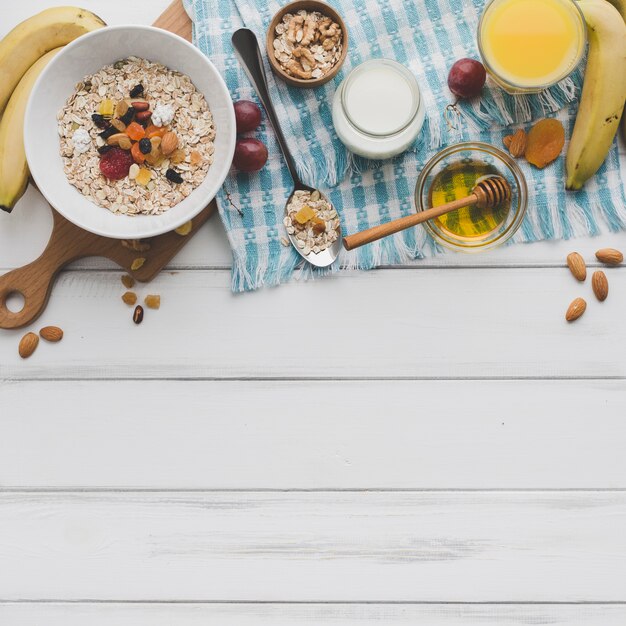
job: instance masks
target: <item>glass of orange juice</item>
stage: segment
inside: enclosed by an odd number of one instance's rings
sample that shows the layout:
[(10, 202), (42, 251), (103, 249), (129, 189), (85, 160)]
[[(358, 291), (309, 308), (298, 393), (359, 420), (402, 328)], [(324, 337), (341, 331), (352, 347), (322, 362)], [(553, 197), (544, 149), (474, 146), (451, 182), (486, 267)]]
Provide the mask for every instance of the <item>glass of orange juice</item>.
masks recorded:
[(490, 0), (483, 11), (478, 28), (478, 45), (484, 64), (495, 81), (509, 93), (536, 93), (560, 81), (572, 72), (583, 56), (586, 44), (586, 27), (583, 15), (574, 0)]

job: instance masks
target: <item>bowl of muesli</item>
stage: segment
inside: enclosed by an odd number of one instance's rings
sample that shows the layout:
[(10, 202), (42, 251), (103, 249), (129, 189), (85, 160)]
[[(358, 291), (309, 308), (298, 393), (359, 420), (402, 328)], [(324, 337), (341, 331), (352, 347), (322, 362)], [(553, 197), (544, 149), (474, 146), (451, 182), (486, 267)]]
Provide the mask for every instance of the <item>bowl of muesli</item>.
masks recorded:
[(108, 27), (83, 36), (64, 48), (46, 68), (34, 86), (26, 113), (24, 139), (31, 174), (40, 190), (53, 207), (69, 220), (88, 231), (112, 238), (127, 239), (146, 238), (174, 230), (196, 216), (214, 197), (226, 178), (233, 158), (236, 135), (233, 105), (225, 83), (210, 60), (191, 44), (178, 36), (157, 28), (132, 25)]

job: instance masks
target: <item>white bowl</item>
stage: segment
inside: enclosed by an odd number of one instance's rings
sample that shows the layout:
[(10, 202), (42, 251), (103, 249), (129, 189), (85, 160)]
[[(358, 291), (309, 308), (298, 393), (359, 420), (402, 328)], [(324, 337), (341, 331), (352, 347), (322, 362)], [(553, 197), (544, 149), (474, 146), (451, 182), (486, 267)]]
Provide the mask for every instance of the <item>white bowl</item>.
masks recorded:
[[(26, 110), (24, 138), (27, 158), (32, 176), (41, 192), (54, 208), (70, 221), (88, 231), (111, 238), (134, 239), (149, 237), (171, 231), (196, 216), (215, 196), (227, 176), (232, 161), (236, 137), (236, 130), (233, 106), (227, 87), (213, 64), (194, 46), (180, 37), (159, 28), (132, 25), (107, 27), (85, 35), (66, 46), (48, 65), (35, 84)], [(198, 91), (204, 95), (213, 116), (216, 130), (214, 160), (203, 182), (184, 200), (160, 215), (130, 215), (116, 214), (91, 202), (67, 181), (59, 151), (59, 143), (57, 115), (73, 92), (76, 84), (87, 75), (128, 56), (135, 56), (162, 63), (168, 68), (182, 72), (190, 77)]]

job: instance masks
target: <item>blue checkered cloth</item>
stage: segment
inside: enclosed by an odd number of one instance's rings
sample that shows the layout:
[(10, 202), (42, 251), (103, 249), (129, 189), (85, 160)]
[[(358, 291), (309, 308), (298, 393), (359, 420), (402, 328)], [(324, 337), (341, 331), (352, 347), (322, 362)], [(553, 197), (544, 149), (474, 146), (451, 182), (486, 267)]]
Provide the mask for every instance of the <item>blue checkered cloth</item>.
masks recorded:
[[(414, 212), (413, 195), (416, 177), (428, 159), (442, 146), (463, 140), (481, 140), (501, 147), (503, 136), (511, 133), (517, 125), (554, 114), (565, 124), (566, 136), (571, 135), (582, 78), (580, 70), (558, 85), (539, 95), (513, 97), (487, 85), (480, 99), (459, 105), (460, 116), (453, 129), (446, 121), (445, 108), (453, 100), (445, 82), (452, 62), (464, 56), (478, 58), (475, 33), (484, 0), (335, 0), (331, 3), (343, 17), (351, 34), (347, 60), (336, 78), (318, 89), (293, 89), (274, 77), (266, 64), (271, 95), (303, 180), (326, 193), (340, 213), (344, 235)], [(300, 266), (299, 275), (307, 277), (337, 270), (339, 266), (366, 269), (385, 264), (399, 264), (443, 252), (422, 227), (413, 228), (342, 255), (330, 270), (313, 269), (290, 247), (282, 246), (284, 205), (293, 188), (270, 125), (265, 123), (254, 134), (268, 146), (270, 158), (264, 169), (252, 175), (231, 172), (216, 200), (233, 252), (232, 291), (250, 290), (287, 281)], [(385, 162), (372, 162), (352, 156), (335, 135), (331, 118), (332, 98), (342, 78), (357, 64), (375, 57), (393, 58), (406, 66), (416, 75), (428, 115), (422, 133), (413, 147), (401, 156)], [(616, 145), (597, 175), (579, 192), (564, 192), (564, 157), (540, 171), (519, 160), (530, 189), (528, 212), (512, 243), (598, 234), (602, 231), (626, 229), (626, 200)], [(224, 77), (234, 99), (257, 99), (234, 54), (230, 35), (243, 25), (254, 30), (263, 48), (268, 23), (282, 4), (274, 0), (183, 0), (194, 24), (194, 42), (212, 61)]]

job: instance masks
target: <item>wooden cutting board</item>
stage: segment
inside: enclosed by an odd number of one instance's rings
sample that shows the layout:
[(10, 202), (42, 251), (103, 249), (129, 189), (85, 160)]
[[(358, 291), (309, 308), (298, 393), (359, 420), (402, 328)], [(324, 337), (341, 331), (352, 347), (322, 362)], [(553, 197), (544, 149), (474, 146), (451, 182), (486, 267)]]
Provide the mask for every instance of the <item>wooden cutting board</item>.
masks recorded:
[[(217, 206), (213, 200), (192, 222), (192, 231), (186, 236), (180, 236), (173, 231), (144, 241), (151, 246), (146, 252), (125, 248), (119, 240), (92, 234), (75, 226), (53, 209), (53, 230), (47, 247), (39, 258), (26, 266), (12, 271), (0, 277), (0, 328), (17, 328), (30, 324), (42, 314), (50, 296), (58, 272), (67, 264), (80, 258), (91, 256), (107, 257), (141, 282), (151, 281), (189, 240), (214, 211)], [(154, 25), (191, 40), (191, 22), (182, 5), (181, 0), (175, 0), (156, 21)], [(6, 305), (7, 297), (16, 292), (24, 296), (24, 308), (16, 313), (9, 310)], [(131, 265), (138, 256), (146, 259), (144, 264), (139, 270), (131, 271)]]

